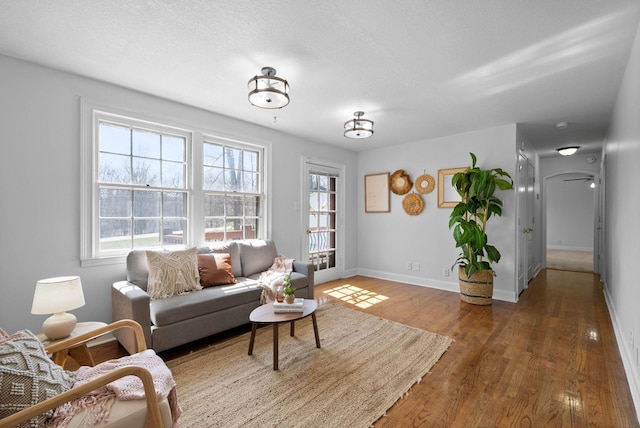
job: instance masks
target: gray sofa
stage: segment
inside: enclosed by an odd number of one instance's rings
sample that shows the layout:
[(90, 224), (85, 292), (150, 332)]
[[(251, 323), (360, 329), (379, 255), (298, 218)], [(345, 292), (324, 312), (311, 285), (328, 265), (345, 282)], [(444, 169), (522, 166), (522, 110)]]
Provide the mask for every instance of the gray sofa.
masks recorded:
[[(259, 305), (262, 290), (257, 281), (260, 274), (271, 266), (278, 255), (274, 241), (253, 239), (240, 241), (227, 241), (208, 247), (199, 248), (198, 253), (229, 253), (234, 275), (239, 283), (205, 288), (185, 294), (162, 299), (151, 299), (147, 293), (148, 272), (146, 252), (142, 250), (131, 251), (127, 257), (127, 280), (114, 283), (112, 287), (112, 313), (113, 321), (121, 319), (133, 319), (143, 326), (147, 347), (159, 352), (248, 323), (250, 312)], [(314, 272), (311, 262), (294, 260), (291, 278), (292, 285), (296, 288), (296, 297), (314, 298)], [(114, 334), (121, 344), (131, 353), (137, 352), (132, 335), (122, 330)]]

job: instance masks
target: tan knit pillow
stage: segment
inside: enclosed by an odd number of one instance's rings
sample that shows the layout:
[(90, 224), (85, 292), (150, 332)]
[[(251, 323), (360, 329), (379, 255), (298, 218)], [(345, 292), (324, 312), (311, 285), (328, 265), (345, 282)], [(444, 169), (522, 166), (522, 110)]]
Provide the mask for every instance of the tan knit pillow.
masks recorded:
[(186, 250), (167, 252), (146, 251), (148, 267), (149, 271), (147, 292), (152, 299), (160, 299), (186, 293), (190, 291), (202, 289), (199, 280), (199, 276), (197, 262), (197, 248), (195, 247)]

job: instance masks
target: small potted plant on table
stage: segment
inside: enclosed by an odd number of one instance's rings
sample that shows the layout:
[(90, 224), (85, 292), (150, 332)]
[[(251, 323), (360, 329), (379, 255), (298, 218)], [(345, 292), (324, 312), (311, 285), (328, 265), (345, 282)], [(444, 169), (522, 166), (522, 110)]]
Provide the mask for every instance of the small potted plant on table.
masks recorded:
[(481, 305), (488, 305), (492, 302), (494, 270), (490, 264), (499, 262), (501, 256), (499, 251), (493, 246), (489, 244), (486, 229), (487, 222), (492, 215), (501, 216), (503, 203), (495, 194), (497, 190), (513, 189), (513, 181), (508, 173), (499, 168), (483, 170), (476, 166), (477, 159), (474, 153), (470, 153), (472, 160), (472, 166), (464, 171), (456, 173), (452, 178), (452, 184), (462, 199), (454, 208), (450, 216), (449, 229), (453, 228), (453, 235), (457, 247), (461, 248), (461, 252), (455, 263), (459, 265), (459, 280), (461, 299), (466, 302)]
[(285, 302), (289, 304), (293, 304), (295, 301), (295, 289), (291, 284), (290, 278), (290, 274), (288, 274), (284, 277), (284, 281), (283, 283), (284, 287), (283, 291), (285, 298)]

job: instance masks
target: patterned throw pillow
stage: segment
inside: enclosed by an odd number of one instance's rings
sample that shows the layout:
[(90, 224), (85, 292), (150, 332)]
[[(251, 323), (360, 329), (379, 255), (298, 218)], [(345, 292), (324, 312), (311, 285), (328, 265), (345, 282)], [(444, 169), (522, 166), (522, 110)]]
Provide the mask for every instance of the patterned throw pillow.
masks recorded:
[(186, 293), (193, 290), (198, 290), (202, 288), (199, 282), (199, 276), (197, 262), (197, 248), (195, 247), (186, 250), (167, 252), (146, 251), (149, 274), (147, 291), (152, 299), (160, 299)]
[[(47, 356), (43, 346), (36, 336), (28, 330), (23, 330), (0, 344), (0, 418), (3, 418), (68, 390), (74, 385), (74, 375), (56, 364)], [(20, 427), (40, 427), (53, 412), (51, 411), (20, 425)]]

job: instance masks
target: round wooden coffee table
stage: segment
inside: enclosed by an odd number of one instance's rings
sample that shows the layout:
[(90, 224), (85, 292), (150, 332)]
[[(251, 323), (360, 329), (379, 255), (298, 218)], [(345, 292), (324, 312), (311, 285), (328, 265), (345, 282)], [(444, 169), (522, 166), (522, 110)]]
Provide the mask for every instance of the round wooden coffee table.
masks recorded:
[(316, 347), (321, 348), (315, 312), (317, 308), (317, 302), (312, 299), (304, 299), (303, 308), (303, 312), (281, 313), (274, 313), (273, 303), (262, 305), (252, 311), (249, 317), (252, 324), (252, 328), (249, 346), (248, 354), (252, 356), (256, 330), (258, 324), (273, 324), (273, 369), (278, 371), (278, 334), (279, 324), (289, 322), (290, 324), (290, 335), (294, 337), (294, 325), (295, 321), (305, 318), (311, 315), (312, 319), (316, 343)]

